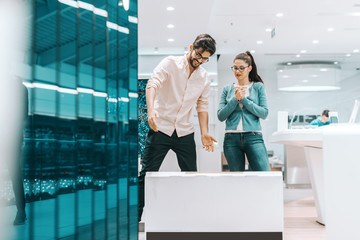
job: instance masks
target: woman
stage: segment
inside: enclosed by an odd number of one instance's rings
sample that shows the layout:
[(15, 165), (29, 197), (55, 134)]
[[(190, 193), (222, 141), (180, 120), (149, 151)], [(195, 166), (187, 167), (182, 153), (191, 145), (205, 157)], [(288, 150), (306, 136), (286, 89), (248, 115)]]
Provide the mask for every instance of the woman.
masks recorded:
[(238, 83), (225, 86), (222, 93), (218, 109), (218, 119), (222, 121), (226, 120), (226, 126), (224, 144), (224, 153), (228, 163), (230, 171), (245, 171), (245, 153), (252, 171), (270, 171), (266, 147), (263, 140), (259, 118), (265, 119), (268, 114), (267, 101), (263, 81), (257, 72), (257, 68), (253, 57), (249, 51), (245, 53), (238, 54), (234, 59), (232, 69)]

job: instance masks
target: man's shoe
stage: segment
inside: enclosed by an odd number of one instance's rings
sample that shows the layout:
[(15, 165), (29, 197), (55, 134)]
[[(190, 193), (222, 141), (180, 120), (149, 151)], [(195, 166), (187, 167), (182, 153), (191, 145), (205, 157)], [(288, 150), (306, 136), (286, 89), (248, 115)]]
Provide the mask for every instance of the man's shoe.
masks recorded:
[(15, 219), (13, 223), (13, 225), (21, 225), (25, 224), (26, 220), (27, 220), (25, 211), (18, 211)]

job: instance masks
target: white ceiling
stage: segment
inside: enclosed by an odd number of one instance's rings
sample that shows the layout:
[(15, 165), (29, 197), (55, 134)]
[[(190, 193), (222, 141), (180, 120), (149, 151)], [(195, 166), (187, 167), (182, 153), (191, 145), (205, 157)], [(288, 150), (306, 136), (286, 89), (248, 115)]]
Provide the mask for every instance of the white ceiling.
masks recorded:
[[(354, 53), (354, 49), (360, 49), (360, 0), (304, 0), (300, 1), (290, 0), (254, 0), (250, 1), (238, 0), (138, 0), (139, 36), (139, 55), (152, 55), (156, 46), (160, 54), (180, 54), (184, 52), (184, 48), (189, 46), (199, 33), (210, 33), (217, 42), (217, 54), (221, 54), (221, 58), (228, 58), (230, 62), (236, 54), (248, 50), (255, 50), (256, 63), (274, 68), (279, 62), (296, 61), (339, 61), (343, 69), (355, 70), (360, 67), (360, 52)], [(271, 39), (271, 33), (264, 30), (267, 28), (275, 28), (275, 37)], [(169, 6), (173, 6), (175, 10), (170, 12), (165, 9)], [(167, 28), (167, 24), (174, 24), (175, 28), (171, 29)], [(276, 17), (276, 13), (284, 13), (283, 17)], [(168, 42), (167, 38), (173, 38), (175, 42)], [(312, 40), (318, 40), (319, 44), (313, 44)], [(332, 32), (327, 31), (329, 27), (334, 28)], [(264, 42), (260, 45), (256, 44), (259, 40)], [(305, 54), (300, 53), (301, 50), (307, 50)], [(295, 57), (298, 53), (301, 57)], [(345, 56), (351, 54), (350, 58)]]

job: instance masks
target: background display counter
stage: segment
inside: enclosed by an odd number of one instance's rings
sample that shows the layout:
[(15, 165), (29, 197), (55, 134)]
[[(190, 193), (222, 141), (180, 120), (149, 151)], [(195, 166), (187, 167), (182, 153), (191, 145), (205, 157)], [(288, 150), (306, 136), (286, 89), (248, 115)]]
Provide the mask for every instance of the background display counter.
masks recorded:
[(313, 189), (318, 216), (318, 221), (326, 225), (327, 240), (350, 239), (359, 239), (358, 228), (360, 224), (359, 211), (360, 213), (360, 193), (357, 188), (360, 182), (360, 176), (359, 172), (360, 166), (360, 124), (333, 124), (315, 129), (296, 129), (286, 130), (274, 133), (269, 140), (274, 143), (280, 143), (288, 145), (304, 147), (305, 154), (308, 165), (311, 182)]

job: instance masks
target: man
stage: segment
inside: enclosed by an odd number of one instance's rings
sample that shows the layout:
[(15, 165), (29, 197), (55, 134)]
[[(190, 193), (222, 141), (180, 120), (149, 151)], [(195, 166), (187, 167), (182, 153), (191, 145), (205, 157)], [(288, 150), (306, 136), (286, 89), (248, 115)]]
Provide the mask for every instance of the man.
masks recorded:
[(319, 120), (319, 118), (315, 119), (309, 123), (311, 124), (309, 125), (316, 125), (320, 127), (325, 125), (329, 125), (330, 124), (329, 117), (329, 110), (324, 110), (320, 118)]
[(168, 151), (172, 149), (176, 154), (181, 171), (197, 171), (196, 158), (196, 148), (194, 138), (194, 129), (193, 124), (190, 120), (191, 112), (194, 105), (196, 105), (201, 133), (202, 144), (206, 151), (213, 151), (214, 147), (212, 143), (217, 141), (208, 133), (208, 97), (210, 89), (210, 81), (207, 73), (200, 65), (208, 61), (210, 56), (214, 54), (216, 50), (216, 42), (209, 34), (202, 34), (198, 36), (190, 47), (190, 51), (183, 56), (176, 57), (172, 56), (164, 58), (155, 69), (153, 75), (149, 80), (146, 89), (146, 98), (148, 114), (148, 121), (150, 128), (147, 139), (142, 164), (142, 168), (139, 178), (139, 221), (141, 220), (144, 204), (144, 180), (147, 171), (158, 171)]

